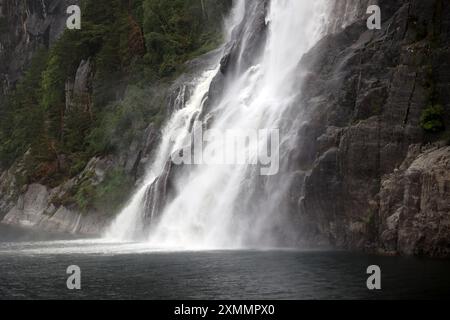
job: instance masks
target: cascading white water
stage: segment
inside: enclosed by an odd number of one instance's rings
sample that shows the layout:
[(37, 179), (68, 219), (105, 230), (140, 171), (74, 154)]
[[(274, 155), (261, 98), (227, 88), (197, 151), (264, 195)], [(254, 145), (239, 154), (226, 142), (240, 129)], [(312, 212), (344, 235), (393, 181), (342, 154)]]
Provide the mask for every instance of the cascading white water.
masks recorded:
[(197, 84), (191, 97), (185, 107), (175, 112), (163, 130), (162, 135), (162, 140), (158, 148), (155, 159), (152, 163), (144, 179), (142, 184), (129, 203), (122, 211), (105, 234), (106, 238), (120, 239), (124, 240), (129, 239), (135, 239), (142, 229), (144, 212), (144, 204), (147, 190), (157, 177), (162, 174), (166, 162), (174, 152), (180, 148), (190, 137), (189, 129), (192, 117), (200, 111), (212, 80), (217, 72), (217, 70), (208, 70), (197, 80)]
[[(212, 108), (214, 112), (214, 120), (211, 125), (213, 129), (223, 132), (230, 130), (280, 129), (282, 116), (299, 94), (294, 88), (296, 76), (295, 72), (303, 55), (319, 39), (327, 0), (312, 1), (302, 0), (272, 0), (266, 20), (268, 27), (268, 37), (259, 61), (254, 65), (243, 70), (238, 69), (233, 78), (228, 80), (220, 100)], [(173, 247), (191, 249), (238, 248), (248, 246), (248, 239), (258, 240), (264, 237), (265, 225), (270, 223), (272, 211), (276, 209), (270, 196), (260, 199), (257, 212), (251, 212), (251, 208), (237, 208), (242, 201), (243, 196), (258, 184), (260, 172), (257, 167), (224, 165), (220, 166), (204, 165), (186, 170), (174, 183), (175, 187), (174, 198), (166, 206), (157, 225), (151, 230), (147, 238), (151, 245), (157, 247)], [(108, 232), (109, 237), (123, 239), (133, 238), (142, 224), (143, 204), (147, 189), (162, 171), (165, 163), (172, 153), (183, 147), (191, 139), (189, 131), (192, 120), (198, 112), (202, 110), (204, 97), (207, 93), (211, 83), (220, 66), (217, 61), (217, 69), (205, 72), (199, 80), (194, 93), (185, 107), (173, 115), (163, 132), (163, 139), (156, 158), (143, 184), (129, 204), (119, 216)], [(244, 0), (240, 0), (235, 5), (232, 22), (228, 24), (227, 34), (231, 36), (231, 30), (243, 19), (245, 7)], [(211, 139), (205, 147), (204, 155), (210, 159), (218, 156), (216, 151), (221, 148), (222, 141)], [(244, 144), (238, 147), (245, 150), (237, 150), (256, 159), (258, 150)], [(266, 192), (282, 192), (282, 185), (278, 189), (271, 186)], [(262, 146), (268, 142), (260, 137), (257, 145)], [(281, 135), (282, 142), (286, 142), (288, 137)], [(289, 130), (280, 130), (289, 135)], [(271, 241), (260, 241), (261, 245)]]

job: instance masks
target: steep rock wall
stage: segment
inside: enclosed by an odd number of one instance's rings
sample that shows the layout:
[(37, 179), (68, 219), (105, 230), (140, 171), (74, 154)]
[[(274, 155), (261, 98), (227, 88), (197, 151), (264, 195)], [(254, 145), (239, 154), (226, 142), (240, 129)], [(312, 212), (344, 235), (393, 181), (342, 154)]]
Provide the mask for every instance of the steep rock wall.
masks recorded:
[(67, 16), (66, 10), (69, 5), (79, 4), (79, 0), (8, 0), (3, 2), (3, 8), (2, 26), (5, 32), (0, 32), (0, 62), (1, 60), (0, 70), (1, 96), (21, 77), (23, 71), (27, 66), (36, 50), (41, 47), (49, 47), (62, 33), (65, 27)]
[(445, 123), (449, 123), (450, 99), (449, 95), (450, 55), (450, 3), (446, 1), (380, 1), (383, 17), (382, 30), (368, 31), (365, 20), (361, 19), (324, 39), (304, 58), (307, 74), (303, 87), (304, 95), (299, 103), (308, 109), (310, 122), (299, 130), (302, 134), (301, 144), (295, 159), (300, 177), (307, 174), (293, 187), (301, 193), (292, 204), (299, 216), (300, 238), (307, 244), (330, 244), (337, 247), (391, 253), (414, 254), (434, 256), (448, 256), (450, 247), (450, 220), (448, 178), (450, 153), (444, 142), (434, 143), (445, 138), (445, 134), (427, 134), (421, 127), (421, 114), (437, 98), (445, 111)]

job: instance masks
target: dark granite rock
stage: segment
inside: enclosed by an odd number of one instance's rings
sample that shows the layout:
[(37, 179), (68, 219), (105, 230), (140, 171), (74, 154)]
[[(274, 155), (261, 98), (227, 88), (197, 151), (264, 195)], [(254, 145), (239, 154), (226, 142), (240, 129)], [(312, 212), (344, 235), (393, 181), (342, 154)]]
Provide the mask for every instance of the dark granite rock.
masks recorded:
[[(308, 138), (316, 141), (315, 146), (299, 144), (300, 148), (295, 151), (298, 168), (312, 167), (302, 184), (297, 208), (301, 221), (299, 228), (305, 243), (314, 244), (324, 239), (335, 247), (391, 253), (443, 256), (449, 256), (448, 227), (450, 212), (447, 202), (450, 198), (448, 161), (450, 154), (448, 147), (425, 153), (411, 153), (412, 147), (441, 139), (439, 135), (426, 135), (420, 127), (420, 118), (423, 110), (430, 104), (429, 83), (432, 82), (445, 110), (450, 110), (449, 54), (450, 26), (448, 17), (450, 3), (443, 1), (412, 1), (380, 1), (384, 20), (382, 30), (368, 31), (363, 20), (357, 21), (324, 39), (304, 57), (308, 78), (303, 85), (304, 95), (301, 103), (309, 112)], [(313, 151), (314, 157), (304, 157), (301, 153)]]
[(58, 39), (64, 30), (68, 16), (66, 12), (68, 6), (76, 4), (79, 4), (80, 0), (37, 0), (33, 1), (15, 0), (4, 1), (3, 8), (4, 17), (8, 30), (5, 32), (0, 33), (0, 96), (8, 91), (10, 87), (14, 85), (21, 76), (24, 70), (28, 65), (32, 57), (36, 50), (42, 47), (48, 47)]

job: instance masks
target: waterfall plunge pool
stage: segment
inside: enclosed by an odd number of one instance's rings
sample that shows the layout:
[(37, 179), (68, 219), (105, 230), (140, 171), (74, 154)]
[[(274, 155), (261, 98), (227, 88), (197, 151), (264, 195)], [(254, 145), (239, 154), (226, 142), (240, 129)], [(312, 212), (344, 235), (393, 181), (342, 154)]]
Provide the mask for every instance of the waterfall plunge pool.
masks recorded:
[[(77, 240), (37, 239), (23, 238), (13, 239), (11, 230), (5, 231), (7, 227), (1, 226), (0, 240), (0, 299), (245, 299), (408, 299), (450, 298), (450, 261), (396, 257), (384, 257), (342, 252), (324, 251), (281, 250), (271, 249), (263, 250), (169, 251), (150, 247), (144, 243), (114, 243), (101, 240), (81, 239)], [(366, 270), (369, 265), (379, 265), (382, 273), (380, 291), (369, 291), (366, 285), (367, 277)], [(68, 290), (66, 285), (67, 277), (66, 270), (71, 264), (81, 267), (81, 290)], [(8, 238), (1, 238), (6, 233)]]

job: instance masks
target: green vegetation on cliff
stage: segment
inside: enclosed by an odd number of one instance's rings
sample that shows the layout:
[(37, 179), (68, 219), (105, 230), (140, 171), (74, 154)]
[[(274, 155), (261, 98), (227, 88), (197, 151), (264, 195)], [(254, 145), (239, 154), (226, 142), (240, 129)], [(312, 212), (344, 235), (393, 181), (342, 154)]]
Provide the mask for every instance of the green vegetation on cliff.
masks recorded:
[[(34, 55), (33, 60), (23, 77), (6, 99), (6, 107), (0, 110), (0, 169), (8, 168), (28, 151), (26, 159), (27, 174), (24, 183), (39, 182), (52, 187), (58, 185), (80, 173), (92, 157), (113, 154), (129, 143), (133, 137), (141, 133), (151, 122), (158, 128), (166, 115), (163, 89), (182, 70), (185, 62), (218, 46), (221, 40), (222, 17), (232, 5), (230, 0), (81, 0), (82, 30), (66, 30), (59, 40), (50, 48), (42, 48)], [(72, 97), (68, 92), (82, 63), (89, 64), (88, 82), (85, 96)], [(100, 187), (96, 196), (89, 195), (89, 186), (82, 190), (78, 189), (73, 195), (80, 207), (87, 207), (86, 199), (91, 197), (90, 203), (103, 202)], [(103, 188), (109, 192), (119, 184), (129, 185), (122, 180), (113, 178)]]
[(444, 108), (440, 105), (431, 105), (422, 112), (421, 119), (421, 125), (424, 130), (428, 132), (434, 133), (439, 132), (445, 130), (444, 119)]

